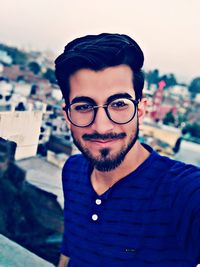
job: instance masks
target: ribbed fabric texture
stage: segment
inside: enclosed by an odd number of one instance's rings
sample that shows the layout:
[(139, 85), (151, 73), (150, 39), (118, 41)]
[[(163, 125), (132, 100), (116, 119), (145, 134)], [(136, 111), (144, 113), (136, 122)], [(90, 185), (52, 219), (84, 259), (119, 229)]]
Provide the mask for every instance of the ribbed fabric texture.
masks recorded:
[(144, 266), (153, 267), (193, 267), (200, 263), (200, 169), (191, 165), (184, 164), (159, 155), (150, 148), (146, 146), (151, 152), (149, 158), (132, 173), (120, 180), (101, 196), (97, 195), (90, 182), (91, 165), (82, 155), (71, 156), (63, 168), (63, 185), (65, 201), (64, 215), (65, 219), (65, 231), (62, 244), (61, 253), (71, 258), (68, 266), (73, 267), (140, 267)]

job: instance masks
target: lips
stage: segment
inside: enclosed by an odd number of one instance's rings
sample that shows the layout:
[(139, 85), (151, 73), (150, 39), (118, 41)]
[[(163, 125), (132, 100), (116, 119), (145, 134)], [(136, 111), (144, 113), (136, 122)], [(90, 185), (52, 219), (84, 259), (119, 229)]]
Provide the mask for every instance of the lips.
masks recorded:
[[(89, 140), (89, 141), (97, 143), (102, 143), (102, 144), (106, 143), (110, 143), (111, 142), (116, 141), (116, 139), (112, 139), (110, 140)], [(117, 140), (119, 140), (118, 138)]]
[(121, 139), (113, 139), (105, 140), (101, 140), (97, 139), (99, 140), (91, 139), (93, 140), (87, 140), (90, 142), (95, 145), (100, 146), (105, 146), (115, 143), (119, 140)]

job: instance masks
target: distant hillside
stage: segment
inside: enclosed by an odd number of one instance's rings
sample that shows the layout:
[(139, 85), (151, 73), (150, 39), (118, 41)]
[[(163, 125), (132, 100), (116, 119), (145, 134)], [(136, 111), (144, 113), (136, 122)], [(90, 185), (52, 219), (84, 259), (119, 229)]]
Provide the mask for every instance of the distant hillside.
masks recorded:
[(13, 64), (16, 64), (21, 66), (25, 66), (27, 64), (28, 58), (28, 54), (22, 51), (21, 51), (15, 47), (8, 46), (4, 44), (0, 44), (0, 50), (5, 51), (6, 51), (8, 55), (12, 58), (13, 62)]

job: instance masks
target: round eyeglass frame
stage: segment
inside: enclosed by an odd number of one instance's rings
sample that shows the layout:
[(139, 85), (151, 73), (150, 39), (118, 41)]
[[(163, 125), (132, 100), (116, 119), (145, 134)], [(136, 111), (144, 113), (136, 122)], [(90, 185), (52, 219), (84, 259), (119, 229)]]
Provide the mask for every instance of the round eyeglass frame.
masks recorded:
[[(75, 126), (78, 127), (83, 128), (88, 127), (93, 124), (96, 118), (97, 112), (100, 107), (104, 108), (105, 111), (107, 116), (109, 119), (110, 120), (116, 124), (122, 125), (125, 124), (129, 123), (135, 116), (140, 100), (129, 98), (124, 98), (129, 100), (134, 104), (134, 108), (135, 106), (134, 112), (131, 118), (126, 122), (121, 123), (117, 122), (114, 121), (111, 117), (108, 110), (108, 107), (114, 100), (110, 101), (110, 102), (103, 105), (94, 105), (93, 108), (94, 113), (92, 121), (88, 124), (83, 126), (78, 125), (71, 120), (69, 113), (70, 108), (74, 103), (69, 104), (62, 108), (65, 112), (69, 121)], [(120, 97), (119, 99), (121, 99)], [(118, 99), (114, 99), (116, 100)]]

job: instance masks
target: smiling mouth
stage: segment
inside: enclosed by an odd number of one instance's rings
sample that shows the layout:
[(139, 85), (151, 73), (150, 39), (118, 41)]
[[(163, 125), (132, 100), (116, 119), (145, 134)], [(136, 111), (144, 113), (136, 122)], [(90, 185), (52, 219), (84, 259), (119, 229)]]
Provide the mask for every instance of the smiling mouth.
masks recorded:
[(106, 145), (111, 144), (118, 141), (118, 140), (122, 140), (120, 139), (116, 139), (118, 138), (114, 139), (102, 140), (96, 139), (98, 140), (93, 139), (89, 140), (88, 141), (98, 145)]
[(112, 142), (116, 140), (117, 139), (112, 139), (110, 140), (90, 140), (91, 142), (104, 143)]

